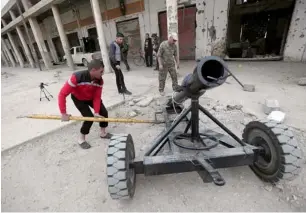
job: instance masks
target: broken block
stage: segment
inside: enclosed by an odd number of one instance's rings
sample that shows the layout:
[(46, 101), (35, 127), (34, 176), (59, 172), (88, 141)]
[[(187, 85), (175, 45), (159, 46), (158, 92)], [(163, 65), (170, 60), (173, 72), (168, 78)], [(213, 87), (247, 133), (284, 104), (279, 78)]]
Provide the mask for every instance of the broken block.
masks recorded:
[(137, 112), (133, 111), (132, 111), (129, 113), (129, 117), (133, 117), (137, 116)]
[(280, 109), (279, 102), (277, 100), (273, 100), (265, 99), (265, 102), (263, 106), (264, 113), (268, 115), (269, 114), (273, 111), (279, 111)]
[(144, 99), (144, 97), (138, 97), (140, 98), (136, 98), (132, 101), (135, 103), (139, 103), (138, 102)]
[(243, 90), (249, 92), (254, 92), (255, 90), (255, 85), (245, 84), (243, 86)]
[(267, 118), (269, 120), (273, 120), (279, 122), (283, 122), (285, 118), (285, 113), (280, 111), (272, 111)]
[(148, 97), (144, 99), (137, 103), (136, 105), (141, 107), (145, 107), (149, 105), (153, 100), (153, 97)]
[(302, 86), (306, 86), (306, 77), (304, 78), (300, 78), (298, 82), (298, 85)]

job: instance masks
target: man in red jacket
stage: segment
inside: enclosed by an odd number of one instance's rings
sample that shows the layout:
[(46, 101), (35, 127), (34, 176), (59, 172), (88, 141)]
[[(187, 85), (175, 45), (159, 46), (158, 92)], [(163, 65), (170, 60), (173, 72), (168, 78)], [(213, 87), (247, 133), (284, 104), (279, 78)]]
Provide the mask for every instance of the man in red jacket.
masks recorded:
[[(66, 109), (66, 97), (70, 94), (73, 101), (75, 105), (80, 112), (84, 117), (108, 117), (108, 112), (102, 102), (101, 97), (102, 92), (103, 82), (102, 76), (104, 72), (104, 65), (102, 61), (94, 59), (88, 65), (88, 71), (83, 71), (75, 72), (68, 80), (64, 85), (61, 90), (58, 96), (58, 102), (60, 111), (62, 115), (62, 121), (69, 121), (69, 117), (72, 115), (67, 114)], [(93, 122), (89, 121), (85, 121), (82, 126), (80, 130), (81, 136), (80, 134), (79, 145), (84, 149), (88, 149), (92, 146), (85, 140), (85, 136), (90, 133), (89, 132)], [(100, 122), (99, 124), (101, 128), (101, 138), (109, 138), (113, 135), (106, 133), (107, 122)], [(94, 114), (91, 112), (90, 107), (94, 109)]]

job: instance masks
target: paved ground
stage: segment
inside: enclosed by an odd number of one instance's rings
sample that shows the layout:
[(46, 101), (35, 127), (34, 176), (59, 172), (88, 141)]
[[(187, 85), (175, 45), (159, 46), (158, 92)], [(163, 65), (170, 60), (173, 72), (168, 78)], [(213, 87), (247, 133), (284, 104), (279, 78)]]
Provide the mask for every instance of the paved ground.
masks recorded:
[[(135, 198), (131, 201), (113, 201), (108, 194), (106, 179), (106, 167), (105, 163), (107, 146), (107, 141), (98, 138), (98, 125), (95, 125), (90, 135), (90, 140), (93, 147), (89, 150), (82, 150), (73, 142), (72, 138), (76, 138), (79, 127), (79, 124), (65, 127), (55, 133), (50, 134), (44, 137), (30, 142), (10, 151), (2, 153), (2, 211), (137, 211), (141, 212), (148, 211), (299, 211), (306, 210), (305, 201), (305, 163), (303, 173), (294, 182), (283, 184), (273, 187), (260, 181), (251, 171), (248, 167), (243, 167), (220, 170), (226, 181), (226, 186), (218, 187), (211, 183), (203, 183), (197, 173), (177, 174), (151, 177), (137, 176), (137, 184)], [(142, 158), (145, 150), (159, 133), (163, 129), (163, 125), (145, 125), (141, 124), (125, 125), (112, 125), (110, 130), (114, 133), (129, 133), (133, 136), (138, 160)], [(231, 129), (240, 135), (243, 127), (244, 118), (252, 118), (239, 110), (223, 111), (213, 113)], [(111, 112), (112, 115), (125, 116), (132, 108), (140, 111), (138, 118), (152, 118), (154, 110), (158, 110), (158, 105), (154, 102), (146, 108), (123, 106)], [(208, 100), (211, 106), (218, 106), (218, 103)], [(302, 133), (298, 132), (299, 138), (304, 137)], [(214, 124), (208, 127), (215, 128)]]
[[(49, 71), (39, 71), (31, 69), (18, 69), (2, 68), (2, 82), (1, 86), (2, 108), (1, 112), (3, 117), (1, 118), (2, 124), (2, 136), (1, 150), (7, 149), (26, 141), (67, 125), (67, 123), (63, 123), (51, 120), (40, 120), (18, 119), (16, 117), (21, 115), (36, 114), (48, 114), (59, 115), (57, 99), (58, 94), (64, 82), (68, 79), (72, 72), (65, 69), (60, 69)], [(133, 96), (137, 96), (144, 93), (154, 85), (156, 84), (156, 77), (151, 74), (150, 76), (142, 75), (140, 71), (136, 71), (133, 73), (128, 73), (126, 76), (127, 87), (133, 92)], [(105, 83), (102, 96), (105, 104), (107, 108), (120, 103), (124, 100), (122, 96), (118, 94), (115, 82), (115, 76), (113, 73), (104, 75)], [(40, 81), (50, 85), (45, 88), (54, 96), (48, 101), (47, 99), (39, 100), (40, 96), (40, 91), (39, 87)], [(67, 99), (67, 107), (68, 113), (75, 115), (80, 115), (79, 111), (74, 106), (70, 96)], [(54, 77), (57, 70), (62, 70), (58, 77)], [(21, 130), (23, 134), (16, 134), (16, 132), (20, 132)], [(84, 67), (79, 67), (79, 69), (84, 69)], [(130, 98), (128, 95), (126, 99)]]
[[(105, 168), (105, 162), (107, 142), (98, 138), (98, 129), (96, 124), (90, 136), (90, 140), (93, 148), (87, 151), (79, 149), (74, 140), (79, 130), (79, 124), (73, 124), (62, 128), (57, 131), (32, 140), (23, 145), (2, 153), (2, 211), (185, 211), (306, 211), (306, 190), (305, 159), (303, 166), (302, 174), (295, 180), (272, 187), (259, 181), (251, 171), (246, 167), (227, 169), (220, 172), (228, 183), (223, 187), (218, 187), (212, 184), (203, 184), (201, 180), (196, 173), (181, 174), (152, 177), (138, 176), (135, 200), (128, 202), (120, 202), (111, 200), (107, 192)], [(305, 118), (306, 99), (305, 87), (296, 86), (296, 82), (299, 77), (304, 77), (305, 64), (295, 64), (280, 62), (269, 63), (229, 63), (229, 66), (243, 82), (255, 84), (257, 89), (255, 93), (244, 92), (232, 79), (228, 80), (230, 84), (225, 84), (220, 87), (210, 91), (201, 99), (201, 103), (209, 108), (216, 108), (215, 114), (236, 133), (240, 136), (245, 122), (256, 117), (261, 118), (265, 117), (261, 108), (264, 98), (271, 97), (279, 100), (282, 108), (287, 114), (285, 123), (296, 128), (296, 136), (304, 153), (306, 153), (306, 124), (303, 119)], [(13, 145), (36, 136), (36, 130), (40, 135), (63, 125), (56, 121), (35, 121), (14, 119), (18, 114), (43, 113), (57, 114), (56, 100), (39, 102), (39, 90), (37, 86), (42, 81), (47, 82), (58, 81), (53, 76), (54, 72), (47, 74), (38, 72), (34, 75), (27, 72), (4, 70), (8, 73), (8, 78), (2, 77), (2, 150), (4, 144)], [(136, 147), (137, 156), (141, 158), (145, 149), (161, 130), (163, 126), (139, 125), (115, 125), (111, 124), (111, 131), (117, 133), (131, 133)], [(132, 92), (149, 96), (156, 96), (157, 72), (147, 69), (136, 69), (124, 75)], [(137, 109), (141, 112), (138, 118), (153, 118), (153, 113), (164, 102), (158, 101), (152, 103), (149, 107), (140, 109), (134, 106), (125, 105), (111, 112), (112, 117), (125, 117), (133, 109)], [(123, 99), (115, 93), (115, 83), (107, 83), (104, 95), (106, 102), (119, 102)], [(182, 63), (180, 73), (181, 77), (193, 68), (193, 63)], [(227, 104), (243, 104), (243, 110), (225, 111)], [(47, 88), (54, 94), (58, 92), (61, 83), (54, 83)], [(104, 77), (109, 82), (115, 82), (114, 74), (108, 74)], [(71, 74), (62, 72), (62, 82)], [(171, 91), (170, 81), (168, 81), (167, 91)], [(75, 113), (70, 105), (71, 112)], [(9, 74), (15, 74), (15, 78)], [(250, 116), (250, 112), (256, 116)]]

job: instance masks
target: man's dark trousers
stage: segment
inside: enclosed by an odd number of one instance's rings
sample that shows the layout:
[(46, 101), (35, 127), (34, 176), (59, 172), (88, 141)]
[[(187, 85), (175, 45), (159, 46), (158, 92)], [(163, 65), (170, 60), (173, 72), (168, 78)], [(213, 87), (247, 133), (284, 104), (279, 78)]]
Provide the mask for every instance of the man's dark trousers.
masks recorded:
[(123, 58), (122, 62), (123, 61), (125, 65), (127, 70), (129, 71), (130, 69), (127, 59), (128, 53), (128, 51), (122, 53), (122, 60)]
[[(93, 101), (86, 101), (78, 100), (75, 96), (71, 95), (71, 97), (76, 107), (80, 112), (83, 117), (94, 117), (93, 113), (92, 112), (89, 107), (93, 108)], [(85, 135), (89, 134), (91, 126), (92, 126), (93, 122), (91, 121), (84, 121), (80, 130), (81, 134)], [(99, 114), (104, 117), (107, 118), (108, 118), (108, 112), (101, 100), (101, 105)], [(105, 128), (108, 126), (108, 122), (100, 122), (99, 125), (101, 128)]]
[(145, 51), (145, 57), (146, 65), (147, 67), (151, 67), (153, 63), (153, 54), (152, 50), (147, 50), (149, 51)]
[(127, 90), (124, 82), (124, 77), (122, 72), (121, 69), (117, 69), (116, 66), (117, 65), (112, 62), (111, 63), (111, 66), (115, 73), (116, 77), (116, 81), (118, 92), (121, 93), (125, 92)]

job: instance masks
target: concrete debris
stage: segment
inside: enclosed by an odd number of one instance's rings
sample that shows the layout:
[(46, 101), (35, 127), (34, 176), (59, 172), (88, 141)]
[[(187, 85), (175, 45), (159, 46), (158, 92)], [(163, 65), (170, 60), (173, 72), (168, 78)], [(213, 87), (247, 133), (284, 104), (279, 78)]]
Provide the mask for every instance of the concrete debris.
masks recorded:
[(129, 104), (129, 106), (134, 106), (135, 105), (134, 101), (130, 101)]
[(284, 190), (284, 186), (281, 184), (276, 184), (275, 187), (278, 188), (282, 193)]
[(137, 111), (136, 113), (133, 109), (133, 111), (129, 112), (129, 117), (133, 117), (137, 116)]
[(219, 41), (214, 45), (213, 46), (212, 55), (214, 56), (218, 56), (222, 58), (223, 58), (227, 55), (225, 54), (226, 46), (224, 39), (223, 41)]
[(283, 122), (285, 118), (285, 114), (286, 115), (284, 112), (278, 111), (272, 111), (267, 118), (267, 119), (272, 120), (279, 122)]
[(300, 78), (298, 82), (298, 85), (302, 86), (306, 86), (306, 77), (304, 78)]
[(255, 91), (255, 85), (245, 84), (244, 83), (243, 88), (244, 91), (253, 92)]
[(273, 188), (271, 185), (268, 185), (264, 187), (265, 190), (271, 192)]
[(252, 121), (256, 119), (248, 118), (244, 118), (243, 121), (240, 122), (241, 124), (245, 126), (246, 125)]
[(141, 107), (145, 107), (149, 105), (153, 100), (153, 98), (152, 97), (148, 97), (138, 102), (136, 105)]
[(135, 103), (139, 103), (138, 102), (144, 99), (144, 97), (138, 97), (140, 98), (136, 98), (132, 101)]
[(215, 105), (217, 106), (212, 107), (213, 110), (219, 112), (217, 111), (221, 111), (225, 109), (224, 107), (220, 105)]
[(264, 113), (268, 115), (269, 114), (273, 111), (279, 111), (280, 109), (279, 102), (277, 100), (273, 100), (265, 99), (265, 102), (263, 106)]
[(292, 195), (292, 199), (295, 200), (297, 200), (298, 199), (296, 195)]
[(240, 110), (244, 107), (241, 105), (228, 105), (226, 106), (227, 110)]

